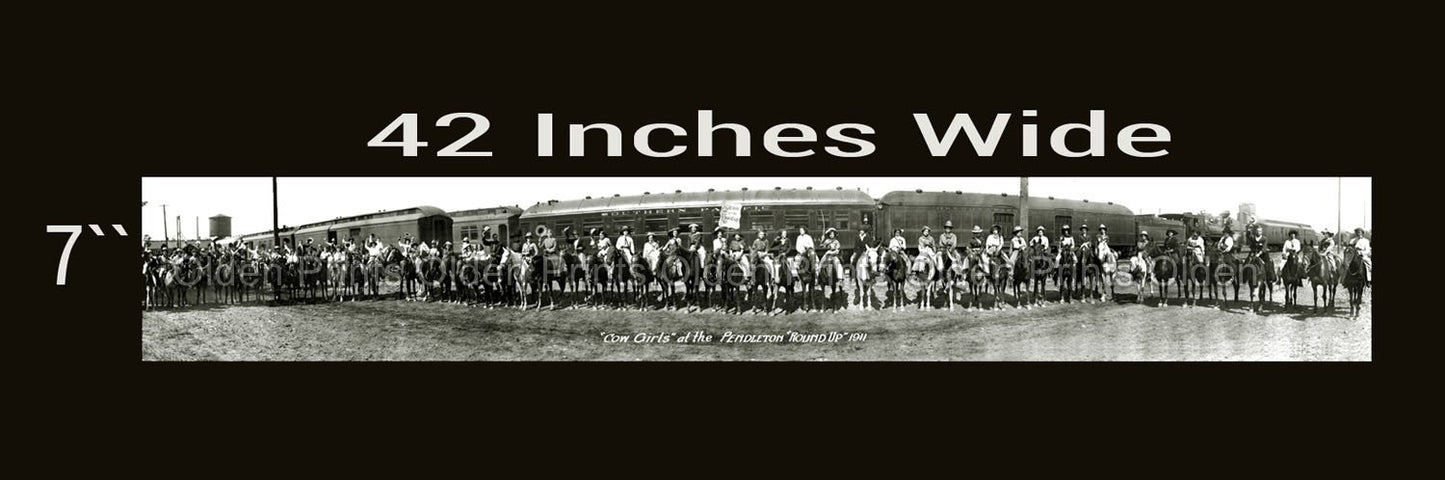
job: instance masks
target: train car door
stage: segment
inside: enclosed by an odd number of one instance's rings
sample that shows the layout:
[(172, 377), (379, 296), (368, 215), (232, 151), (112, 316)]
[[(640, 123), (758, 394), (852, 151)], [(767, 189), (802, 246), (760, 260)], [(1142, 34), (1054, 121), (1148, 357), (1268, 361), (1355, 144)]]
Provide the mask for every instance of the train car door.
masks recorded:
[(327, 243), (338, 243), (338, 232), (334, 230), (327, 230)]

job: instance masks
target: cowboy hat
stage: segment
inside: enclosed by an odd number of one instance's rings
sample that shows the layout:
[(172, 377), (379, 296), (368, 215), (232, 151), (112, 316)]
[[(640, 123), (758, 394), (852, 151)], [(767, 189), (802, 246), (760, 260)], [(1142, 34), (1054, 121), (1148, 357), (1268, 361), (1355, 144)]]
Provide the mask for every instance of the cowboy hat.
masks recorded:
[(1296, 236), (1300, 235), (1299, 234), (1298, 230), (1290, 230), (1289, 233), (1289, 235)]
[(944, 228), (953, 228), (953, 224), (950, 219), (950, 221), (946, 221), (944, 225)]
[(694, 223), (690, 224), (688, 226), (689, 229), (693, 229), (700, 228), (698, 224)]
[(567, 226), (562, 229), (562, 233), (565, 234), (571, 232), (572, 228), (571, 226)]
[(531, 232), (527, 232), (524, 234), (524, 238), (531, 238), (535, 235)]
[(1365, 230), (1361, 227), (1357, 227), (1353, 230), (1357, 233), (1363, 233)]
[(1080, 229), (1081, 230), (1088, 230), (1089, 228), (1087, 224), (1081, 224)]
[(921, 231), (931, 231), (931, 228), (927, 226), (923, 226), (921, 229)]
[(1063, 226), (1062, 224), (1061, 230), (1071, 230), (1070, 225), (1066, 224), (1064, 224)]
[(1328, 236), (1332, 236), (1333, 234), (1329, 229), (1325, 228), (1321, 233), (1321, 235)]
[(1024, 229), (1022, 226), (1018, 225), (1015, 226), (1014, 226), (1012, 231), (1015, 232), (1020, 232), (1024, 230)]
[(1106, 230), (1107, 228), (1104, 224), (1100, 224), (1098, 227), (1099, 230)]
[(1144, 237), (1150, 237), (1149, 233), (1146, 231), (1141, 231), (1139, 234), (1139, 236)]
[(632, 232), (634, 228), (630, 225), (626, 225), (621, 228), (621, 232), (628, 233)]
[(713, 230), (714, 233), (721, 232), (726, 230), (726, 227), (719, 225)]
[(981, 233), (982, 233), (982, 229), (978, 226), (976, 225), (972, 228), (971, 232), (976, 234)]
[(993, 231), (1002, 231), (1001, 225), (995, 224), (993, 225), (992, 225), (990, 230)]
[(835, 234), (837, 230), (833, 227), (830, 227), (825, 230), (825, 235), (830, 234)]
[(1177, 231), (1176, 231), (1172, 229), (1168, 229), (1166, 232), (1167, 235), (1177, 235)]
[(900, 228), (895, 228), (895, 230), (893, 232), (894, 235), (900, 235), (904, 233), (904, 230)]
[(1038, 231), (1044, 231), (1046, 230), (1044, 226), (1040, 225), (1041, 226), (1037, 226), (1036, 229)]

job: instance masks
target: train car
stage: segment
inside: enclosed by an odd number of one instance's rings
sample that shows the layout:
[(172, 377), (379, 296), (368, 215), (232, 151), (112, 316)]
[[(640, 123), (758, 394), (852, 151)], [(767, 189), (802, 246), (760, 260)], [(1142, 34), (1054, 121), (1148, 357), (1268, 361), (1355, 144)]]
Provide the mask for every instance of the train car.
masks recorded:
[(1184, 221), (1178, 218), (1170, 218), (1160, 215), (1143, 214), (1134, 216), (1135, 245), (1130, 245), (1127, 251), (1131, 256), (1137, 246), (1138, 235), (1143, 232), (1148, 232), (1152, 242), (1160, 242), (1167, 238), (1167, 231), (1172, 230), (1176, 231), (1182, 242), (1187, 235), (1188, 228)]
[[(916, 243), (923, 226), (930, 226), (935, 238), (943, 232), (942, 226), (945, 221), (952, 221), (961, 246), (969, 240), (973, 226), (980, 226), (986, 237), (991, 226), (996, 224), (1001, 227), (1005, 236), (1010, 235), (1014, 226), (1019, 224), (1019, 197), (1014, 195), (974, 193), (958, 191), (948, 192), (928, 192), (917, 190), (890, 192), (881, 198), (877, 233), (886, 243), (896, 228), (902, 228), (911, 254), (916, 254)], [(1043, 225), (1051, 242), (1056, 241), (1064, 224), (1070, 225), (1075, 235), (1082, 224), (1090, 225), (1090, 235), (1096, 235), (1100, 224), (1110, 227), (1109, 237), (1111, 248), (1131, 250), (1135, 240), (1133, 212), (1126, 207), (1109, 202), (1096, 202), (1030, 196), (1028, 200), (1030, 218), (1025, 226), (1027, 235), (1032, 236), (1034, 227)]]
[[(1260, 219), (1256, 222), (1263, 230), (1267, 246), (1270, 251), (1282, 251), (1283, 241), (1288, 240), (1290, 231), (1298, 231), (1300, 242), (1306, 245), (1319, 242), (1319, 234), (1310, 225), (1293, 222)], [(1248, 251), (1247, 242), (1243, 242), (1243, 250)]]
[(522, 232), (532, 232), (539, 226), (547, 226), (558, 236), (566, 226), (583, 235), (592, 228), (603, 228), (609, 237), (615, 237), (623, 225), (632, 225), (639, 247), (649, 233), (656, 234), (659, 242), (665, 241), (667, 230), (676, 227), (686, 230), (687, 225), (695, 223), (711, 238), (722, 204), (726, 202), (742, 204), (740, 230), (750, 244), (759, 229), (766, 230), (771, 239), (781, 229), (788, 229), (791, 240), (799, 226), (806, 227), (816, 243), (820, 243), (825, 229), (835, 227), (845, 256), (850, 255), (857, 238), (857, 230), (873, 223), (877, 207), (874, 198), (859, 190), (845, 190), (840, 187), (833, 190), (795, 189), (683, 192), (619, 196), (563, 201), (552, 200), (529, 207), (521, 215), (519, 226)]
[(464, 237), (470, 239), (474, 242), (478, 242), (479, 235), (484, 227), (491, 227), (491, 232), (496, 235), (498, 239), (509, 245), (519, 242), (524, 232), (519, 226), (522, 210), (516, 206), (502, 206), (488, 208), (449, 212), (453, 222), (453, 242), (455, 247), (459, 248)]
[[(444, 242), (452, 239), (452, 219), (446, 212), (431, 206), (421, 206), (412, 208), (345, 217), (293, 227), (281, 228), (280, 233), (282, 245), (303, 245), (308, 238), (315, 244), (323, 245), (333, 240), (339, 244), (350, 238), (359, 243), (364, 242), (369, 235), (374, 234), (390, 245), (407, 233), (411, 233), (415, 239), (428, 242), (433, 240)], [(241, 236), (241, 241), (249, 247), (257, 249), (271, 249), (274, 245), (274, 237), (271, 231)]]
[(1185, 238), (1189, 238), (1196, 230), (1210, 244), (1214, 244), (1222, 237), (1224, 225), (1217, 216), (1201, 213), (1186, 212), (1182, 213), (1169, 213), (1158, 215), (1162, 218), (1181, 222), (1184, 228), (1178, 232)]
[[(240, 241), (250, 249), (258, 251), (269, 251), (276, 245), (274, 242), (276, 237), (271, 230), (263, 232), (240, 236)], [(292, 228), (283, 228), (279, 230), (279, 236), (283, 245), (292, 244), (294, 241), (293, 234), (296, 229)]]

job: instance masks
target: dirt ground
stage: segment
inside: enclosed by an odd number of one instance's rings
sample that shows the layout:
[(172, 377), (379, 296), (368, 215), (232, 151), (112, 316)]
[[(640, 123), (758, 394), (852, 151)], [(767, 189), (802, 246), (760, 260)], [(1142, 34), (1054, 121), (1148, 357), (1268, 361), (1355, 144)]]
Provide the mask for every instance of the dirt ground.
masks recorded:
[(451, 304), (381, 300), (322, 304), (270, 306), (262, 304), (145, 311), (141, 323), (141, 356), (143, 360), (474, 360), (497, 361), (645, 360), (800, 361), (969, 361), (1125, 360), (1130, 361), (1327, 360), (1370, 361), (1372, 357), (1372, 311), (1368, 289), (1359, 318), (1349, 318), (1346, 291), (1340, 287), (1337, 307), (1330, 313), (1310, 313), (1311, 292), (1301, 288), (1301, 308), (1287, 313), (1279, 306), (1285, 296), (1279, 290), (1263, 314), (1251, 315), (1240, 302), (1187, 307), (1173, 299), (1163, 308), (1152, 297), (1137, 305), (1132, 287), (1109, 303), (1050, 304), (1044, 308), (983, 311), (908, 308), (905, 312), (849, 310), (778, 315), (726, 314), (714, 312), (583, 310), (541, 310), (491, 309)]

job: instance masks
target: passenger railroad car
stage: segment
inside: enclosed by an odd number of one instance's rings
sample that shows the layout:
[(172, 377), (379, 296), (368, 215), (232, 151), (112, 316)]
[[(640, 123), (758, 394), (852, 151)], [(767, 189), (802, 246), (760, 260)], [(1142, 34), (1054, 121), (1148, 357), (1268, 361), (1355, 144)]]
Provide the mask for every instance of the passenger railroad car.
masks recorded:
[[(281, 244), (303, 245), (308, 238), (315, 244), (325, 245), (329, 240), (334, 240), (339, 244), (350, 238), (361, 244), (372, 234), (376, 234), (384, 243), (393, 244), (405, 234), (410, 233), (416, 239), (427, 242), (434, 240), (444, 242), (452, 239), (452, 218), (441, 210), (427, 205), (411, 208), (345, 217), (293, 227), (280, 229)], [(273, 236), (271, 231), (243, 236), (242, 240), (247, 246), (258, 249), (269, 249), (273, 247)]]
[(484, 227), (491, 227), (491, 232), (496, 235), (498, 239), (508, 245), (519, 242), (524, 232), (519, 226), (519, 220), (523, 210), (515, 206), (502, 206), (497, 207), (449, 212), (453, 222), (453, 229), (452, 240), (456, 249), (460, 249), (463, 237), (468, 238), (477, 244), (480, 233)]
[[(961, 247), (972, 238), (971, 230), (976, 224), (984, 231), (980, 238), (986, 238), (992, 225), (998, 224), (1006, 238), (1011, 235), (1014, 226), (1019, 224), (1019, 197), (1014, 195), (961, 192), (928, 192), (917, 190), (891, 192), (881, 197), (879, 221), (876, 232), (885, 243), (892, 237), (894, 229), (901, 228), (911, 253), (916, 254), (916, 243), (923, 226), (929, 226), (935, 239), (942, 233), (944, 221), (952, 221)], [(1063, 225), (1070, 224), (1072, 233), (1078, 235), (1080, 225), (1089, 224), (1091, 236), (1097, 235), (1100, 223), (1109, 226), (1110, 245), (1116, 249), (1131, 248), (1134, 243), (1134, 214), (1126, 207), (1109, 202), (1096, 202), (1030, 196), (1029, 201), (1029, 219), (1026, 226), (1026, 236), (1033, 236), (1035, 227), (1043, 225), (1052, 245), (1059, 237)]]
[(821, 242), (825, 228), (834, 227), (845, 255), (851, 254), (860, 226), (872, 223), (877, 210), (875, 200), (862, 191), (841, 189), (827, 190), (774, 188), (770, 190), (756, 190), (655, 193), (539, 203), (524, 210), (519, 226), (522, 232), (534, 232), (537, 226), (546, 225), (559, 237), (566, 226), (584, 237), (591, 228), (604, 228), (609, 238), (615, 238), (623, 225), (631, 225), (639, 247), (649, 233), (656, 234), (659, 242), (665, 241), (668, 229), (679, 227), (684, 233), (689, 224), (696, 223), (707, 236), (709, 247), (723, 202), (735, 202), (742, 205), (740, 230), (748, 244), (754, 239), (758, 230), (766, 230), (770, 239), (781, 229), (787, 229), (790, 245), (797, 233), (796, 228), (804, 225), (817, 244)]

